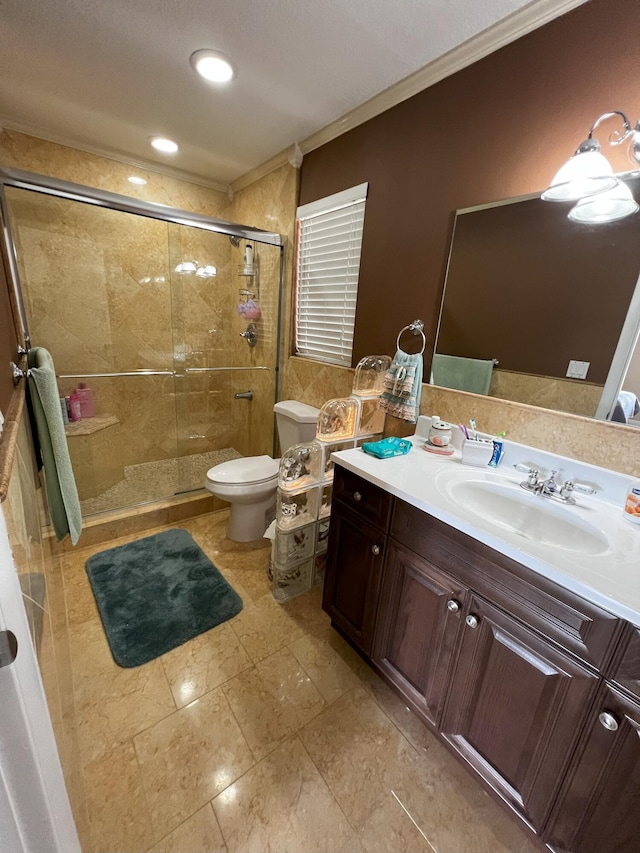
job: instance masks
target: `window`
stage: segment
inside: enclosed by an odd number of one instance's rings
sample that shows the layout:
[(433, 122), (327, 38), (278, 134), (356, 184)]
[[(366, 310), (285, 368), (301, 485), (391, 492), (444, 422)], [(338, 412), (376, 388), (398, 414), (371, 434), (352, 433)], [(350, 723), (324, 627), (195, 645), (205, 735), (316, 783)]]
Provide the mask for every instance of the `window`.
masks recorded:
[(355, 187), (298, 208), (297, 213), (298, 227), (295, 347), (296, 354), (339, 365), (351, 366), (358, 280), (365, 207), (368, 183)]

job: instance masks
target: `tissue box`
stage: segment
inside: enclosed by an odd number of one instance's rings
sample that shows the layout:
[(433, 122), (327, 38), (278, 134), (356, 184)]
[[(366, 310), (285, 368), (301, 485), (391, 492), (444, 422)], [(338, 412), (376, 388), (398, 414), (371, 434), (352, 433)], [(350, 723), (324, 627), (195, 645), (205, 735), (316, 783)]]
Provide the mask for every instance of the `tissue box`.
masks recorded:
[(465, 439), (462, 444), (462, 456), (461, 460), (463, 464), (481, 467), (487, 466), (492, 456), (493, 450), (493, 441), (486, 439), (479, 439), (475, 440), (469, 439)]

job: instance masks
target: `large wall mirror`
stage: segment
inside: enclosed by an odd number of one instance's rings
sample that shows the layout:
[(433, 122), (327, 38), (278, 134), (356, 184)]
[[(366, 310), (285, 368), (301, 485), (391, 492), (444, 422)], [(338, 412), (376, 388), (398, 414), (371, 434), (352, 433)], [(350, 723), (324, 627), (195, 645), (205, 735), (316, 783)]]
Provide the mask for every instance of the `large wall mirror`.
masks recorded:
[[(567, 219), (571, 204), (546, 203), (537, 196), (528, 196), (457, 211), (439, 321), (432, 375), (433, 383), (584, 416), (604, 418), (640, 426), (640, 345), (636, 347), (640, 322), (640, 213), (608, 224), (579, 224)], [(622, 175), (636, 198), (640, 200), (640, 173)]]

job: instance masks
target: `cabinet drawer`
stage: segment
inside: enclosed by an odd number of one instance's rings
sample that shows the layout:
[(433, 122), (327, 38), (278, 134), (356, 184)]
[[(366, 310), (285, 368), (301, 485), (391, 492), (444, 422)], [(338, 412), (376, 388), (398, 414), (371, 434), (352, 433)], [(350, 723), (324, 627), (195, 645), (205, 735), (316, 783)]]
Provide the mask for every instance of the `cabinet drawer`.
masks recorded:
[(365, 520), (385, 530), (387, 529), (393, 499), (390, 494), (360, 477), (336, 465), (335, 468), (333, 492), (333, 500), (337, 499), (356, 512)]
[(468, 586), (596, 668), (601, 669), (609, 662), (624, 625), (622, 620), (515, 561), (404, 502), (396, 499), (391, 526), (391, 534), (395, 539), (461, 580)]
[(613, 664), (611, 677), (613, 681), (633, 694), (636, 698), (640, 699), (640, 629), (628, 624), (618, 653)]

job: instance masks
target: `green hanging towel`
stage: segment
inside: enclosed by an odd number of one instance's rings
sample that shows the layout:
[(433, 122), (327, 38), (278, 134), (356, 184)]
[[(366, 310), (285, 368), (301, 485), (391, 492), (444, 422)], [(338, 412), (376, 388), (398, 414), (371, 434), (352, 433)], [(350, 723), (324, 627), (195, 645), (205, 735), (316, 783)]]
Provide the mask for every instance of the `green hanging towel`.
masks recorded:
[(41, 347), (34, 347), (28, 351), (28, 386), (33, 406), (44, 471), (49, 511), (58, 542), (70, 533), (73, 546), (78, 542), (82, 526), (81, 510), (64, 428), (53, 360), (49, 352)]

